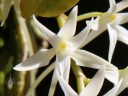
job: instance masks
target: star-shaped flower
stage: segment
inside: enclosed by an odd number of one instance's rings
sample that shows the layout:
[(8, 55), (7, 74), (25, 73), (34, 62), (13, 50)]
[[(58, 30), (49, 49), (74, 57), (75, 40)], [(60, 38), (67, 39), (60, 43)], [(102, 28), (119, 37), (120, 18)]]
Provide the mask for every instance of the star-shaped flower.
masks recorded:
[(4, 0), (4, 2), (2, 10), (2, 21), (1, 25), (3, 25), (5, 22), (9, 14), (9, 13), (12, 3), (14, 3), (14, 7), (17, 13), (18, 11), (19, 13), (19, 4), (20, 0)]
[(116, 95), (118, 95), (126, 88), (128, 88), (128, 67), (124, 68), (126, 69), (121, 70), (119, 75), (119, 79), (123, 79), (122, 83), (119, 88)]
[(76, 28), (77, 16), (77, 7), (78, 6), (74, 7), (72, 11), (69, 15), (67, 20), (64, 25), (60, 30), (57, 35), (48, 29), (44, 26), (34, 17), (33, 16), (34, 21), (37, 26), (42, 32), (43, 34), (49, 42), (53, 47), (54, 48), (48, 49), (42, 49), (34, 55), (25, 61), (24, 61), (15, 67), (14, 68), (15, 70), (24, 71), (30, 70), (44, 66), (48, 65), (49, 61), (56, 55), (56, 66), (59, 66), (58, 69), (64, 79), (64, 80), (68, 81), (69, 77), (70, 65), (70, 60), (73, 59), (76, 63), (77, 65), (82, 66), (99, 69), (101, 66), (105, 65), (106, 67), (106, 78), (108, 78), (111, 82), (116, 83), (118, 82), (118, 71), (116, 67), (100, 57), (90, 52), (83, 50), (80, 49), (81, 44), (83, 43), (91, 29), (91, 24), (93, 23), (93, 19), (89, 25), (83, 29), (80, 33), (75, 36), (74, 36)]
[(61, 76), (57, 70), (56, 71), (59, 82), (59, 83), (61, 87), (64, 92), (65, 96), (97, 96), (100, 91), (100, 90), (102, 87), (104, 81), (105, 75), (105, 67), (101, 67), (97, 73), (95, 75), (90, 81), (88, 85), (84, 88), (83, 89), (80, 93), (79, 95), (73, 90), (67, 82), (65, 82), (65, 81)]
[(110, 6), (110, 7), (107, 12), (103, 13), (103, 15), (97, 18), (99, 18), (98, 26), (99, 26), (97, 31), (92, 30), (86, 39), (82, 46), (84, 46), (88, 43), (93, 39), (102, 33), (106, 30), (108, 29), (110, 42), (109, 48), (108, 61), (111, 62), (112, 57), (114, 49), (115, 49), (115, 47), (117, 40), (118, 40), (128, 45), (128, 30), (127, 30), (121, 26), (120, 25), (125, 23), (128, 22), (128, 14), (127, 12), (121, 13), (117, 13), (120, 11), (126, 8), (127, 6), (128, 8), (128, 0), (123, 0), (120, 2), (116, 4), (115, 0), (109, 0)]
[[(105, 66), (101, 67), (97, 73), (95, 75), (90, 81), (88, 85), (85, 87), (83, 89), (80, 93), (81, 94), (78, 94), (72, 89), (70, 85), (66, 82), (65, 81), (61, 76), (57, 70), (56, 71), (59, 82), (60, 85), (65, 95), (66, 96), (97, 96), (99, 93), (103, 85), (105, 74), (105, 67), (103, 67)], [(119, 89), (121, 84), (122, 84), (122, 78), (114, 87), (105, 94), (102, 96), (116, 96), (117, 93)], [(93, 88), (93, 92), (92, 90)]]

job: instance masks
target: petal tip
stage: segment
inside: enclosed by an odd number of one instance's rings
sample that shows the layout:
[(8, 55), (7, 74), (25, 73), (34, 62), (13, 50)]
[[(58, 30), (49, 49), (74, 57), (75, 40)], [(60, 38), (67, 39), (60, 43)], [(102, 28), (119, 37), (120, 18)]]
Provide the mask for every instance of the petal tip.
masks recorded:
[(17, 64), (19, 65), (16, 65), (13, 69), (17, 71), (26, 71), (31, 70), (29, 68), (25, 68), (25, 67), (21, 65), (23, 64)]
[(20, 65), (22, 64), (17, 64), (19, 65), (16, 65), (13, 69), (17, 71), (24, 71), (24, 68)]
[(73, 11), (75, 13), (76, 12), (77, 14), (78, 6), (77, 4), (72, 10), (71, 14)]

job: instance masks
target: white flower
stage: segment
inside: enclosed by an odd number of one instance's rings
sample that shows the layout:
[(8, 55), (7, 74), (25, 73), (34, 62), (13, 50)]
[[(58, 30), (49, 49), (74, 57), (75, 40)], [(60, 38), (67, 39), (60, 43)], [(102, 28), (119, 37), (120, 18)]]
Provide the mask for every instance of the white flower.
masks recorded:
[(128, 7), (128, 0), (122, 0), (121, 2), (117, 3), (117, 11), (116, 9), (117, 12), (121, 11), (126, 8)]
[[(80, 93), (79, 95), (73, 90), (70, 86), (61, 76), (57, 70), (56, 71), (57, 76), (61, 87), (64, 92), (65, 96), (96, 96), (98, 95), (103, 85), (105, 74), (105, 67), (101, 67), (94, 77), (90, 80), (89, 84), (84, 88), (83, 89)], [(116, 95), (119, 89), (121, 84), (122, 84), (122, 78), (114, 87), (105, 94), (102, 96), (118, 96)]]
[(9, 13), (12, 3), (14, 3), (14, 7), (17, 13), (18, 11), (19, 13), (19, 1), (21, 0), (4, 0), (3, 4), (4, 2), (3, 6), (2, 11), (2, 21), (1, 26), (4, 24), (9, 14)]
[(110, 80), (111, 82), (116, 83), (118, 82), (118, 69), (114, 66), (105, 60), (94, 54), (84, 50), (80, 50), (80, 47), (83, 42), (90, 31), (91, 25), (93, 23), (93, 19), (92, 21), (87, 27), (83, 29), (80, 33), (75, 36), (74, 36), (76, 28), (77, 16), (77, 6), (76, 6), (69, 15), (69, 16), (63, 27), (62, 27), (57, 35), (56, 34), (52, 32), (44, 26), (34, 17), (34, 21), (37, 26), (42, 32), (43, 34), (49, 42), (53, 47), (54, 48), (48, 49), (42, 49), (34, 55), (25, 61), (13, 68), (16, 70), (23, 71), (25, 71), (30, 70), (44, 66), (48, 65), (49, 61), (54, 57), (56, 53), (56, 66), (60, 66), (59, 67), (58, 69), (62, 76), (67, 82), (69, 78), (70, 64), (70, 59), (73, 59), (76, 63), (77, 65), (82, 66), (94, 68), (100, 69), (99, 68), (104, 65), (106, 66), (106, 78)]
[(90, 81), (88, 85), (84, 88), (83, 89), (80, 93), (79, 95), (73, 90), (67, 82), (65, 82), (65, 81), (61, 76), (57, 70), (56, 71), (57, 76), (61, 87), (64, 92), (65, 96), (97, 96), (99, 92), (102, 87), (104, 81), (105, 73), (105, 67), (101, 67), (97, 73), (95, 75)]
[[(120, 72), (119, 75), (119, 80), (120, 80), (118, 84), (116, 85), (114, 85), (116, 86), (104, 95), (105, 96), (110, 96), (111, 93), (111, 96), (116, 96), (120, 94), (125, 88), (128, 88), (128, 67), (125, 68), (125, 69), (118, 71)], [(112, 95), (113, 94), (115, 95)]]
[(119, 79), (123, 79), (122, 83), (119, 88), (117, 94), (118, 95), (126, 88), (128, 88), (128, 67), (124, 68), (126, 69), (120, 71), (119, 78)]
[(117, 5), (115, 1), (116, 0), (109, 0), (110, 6), (110, 7), (107, 12), (106, 12), (99, 18), (98, 16), (99, 20), (98, 25), (99, 26), (97, 31), (92, 30), (86, 39), (82, 46), (84, 46), (88, 43), (93, 39), (102, 33), (106, 30), (108, 29), (110, 40), (109, 50), (108, 61), (111, 62), (112, 54), (113, 56), (113, 51), (114, 51), (117, 40), (118, 40), (128, 45), (128, 30), (127, 30), (121, 26), (120, 25), (120, 24), (124, 24), (124, 23), (128, 22), (128, 13), (117, 13), (120, 11), (127, 7), (128, 7), (128, 0), (124, 0), (120, 2)]

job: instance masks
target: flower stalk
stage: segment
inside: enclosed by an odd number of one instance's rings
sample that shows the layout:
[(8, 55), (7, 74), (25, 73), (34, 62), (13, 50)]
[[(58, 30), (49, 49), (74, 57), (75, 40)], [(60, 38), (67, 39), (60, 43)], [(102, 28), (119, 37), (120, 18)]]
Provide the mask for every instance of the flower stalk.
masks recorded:
[(86, 82), (85, 78), (86, 78), (83, 73), (80, 67), (76, 65), (74, 61), (72, 60), (71, 66), (73, 71), (76, 78), (77, 83), (78, 93), (80, 93), (83, 89), (85, 86), (84, 87), (85, 83), (84, 85), (84, 79)]
[(33, 90), (37, 87), (42, 80), (54, 69), (54, 63), (52, 63), (45, 71), (41, 73), (41, 74), (35, 81), (32, 86), (31, 86), (26, 94), (26, 96), (28, 96), (32, 95)]
[(89, 18), (101, 16), (103, 13), (101, 12), (89, 12), (91, 13), (86, 13), (78, 16), (77, 18), (77, 22), (78, 21), (84, 20)]

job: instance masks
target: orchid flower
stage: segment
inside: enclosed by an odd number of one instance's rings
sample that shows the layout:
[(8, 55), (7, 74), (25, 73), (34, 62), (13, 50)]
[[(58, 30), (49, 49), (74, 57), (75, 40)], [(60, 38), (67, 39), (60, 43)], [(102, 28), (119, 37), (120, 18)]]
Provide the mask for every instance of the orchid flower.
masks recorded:
[(19, 1), (21, 0), (4, 0), (4, 2), (2, 12), (2, 21), (1, 25), (3, 25), (5, 22), (9, 14), (9, 13), (12, 3), (14, 3), (14, 7), (17, 13), (18, 11), (19, 13)]
[(123, 0), (120, 2), (116, 4), (115, 0), (109, 0), (110, 6), (110, 7), (107, 12), (106, 12), (102, 14), (104, 15), (100, 16), (98, 24), (100, 24), (97, 26), (99, 26), (97, 31), (93, 30), (90, 33), (86, 39), (82, 46), (84, 46), (88, 43), (93, 39), (102, 33), (106, 30), (108, 29), (109, 35), (109, 39), (110, 37), (109, 42), (110, 40), (109, 50), (108, 57), (108, 61), (111, 62), (112, 57), (116, 44), (117, 40), (118, 40), (128, 45), (128, 30), (127, 30), (121, 26), (120, 25), (120, 24), (124, 24), (124, 23), (128, 22), (128, 13), (124, 12), (126, 13), (117, 13), (120, 11), (126, 8), (127, 6), (128, 8), (128, 0)]
[(104, 81), (105, 75), (105, 67), (101, 67), (99, 70), (91, 80), (87, 86), (82, 89), (84, 90), (81, 91), (79, 95), (73, 90), (67, 82), (65, 82), (65, 81), (62, 77), (56, 69), (56, 72), (57, 76), (59, 81), (59, 83), (61, 87), (64, 92), (65, 96), (97, 96), (102, 87)]
[[(88, 85), (84, 88), (83, 89), (80, 93), (79, 95), (73, 90), (67, 82), (66, 83), (64, 79), (63, 79), (59, 73), (59, 72), (56, 71), (59, 82), (61, 87), (64, 92), (65, 96), (97, 96), (101, 89), (103, 85), (105, 74), (105, 68), (103, 67), (102, 66), (99, 70), (91, 80)], [(105, 94), (102, 96), (116, 96), (117, 93), (119, 89), (121, 84), (122, 84), (122, 78), (114, 87)], [(91, 90), (94, 89), (93, 91)]]
[(124, 68), (126, 69), (120, 71), (119, 75), (119, 79), (123, 79), (122, 83), (119, 88), (117, 92), (117, 96), (118, 95), (126, 88), (128, 88), (128, 67)]
[(67, 83), (69, 78), (70, 64), (70, 60), (73, 59), (76, 63), (77, 65), (87, 67), (99, 69), (101, 66), (105, 65), (106, 67), (106, 75), (105, 75), (107, 79), (116, 84), (118, 81), (118, 68), (113, 65), (100, 57), (90, 52), (80, 49), (81, 44), (83, 43), (91, 28), (91, 23), (92, 25), (93, 21), (78, 34), (75, 36), (74, 36), (76, 28), (77, 16), (77, 6), (73, 8), (73, 9), (69, 15), (67, 20), (64, 25), (60, 30), (57, 35), (48, 29), (44, 26), (33, 16), (34, 21), (37, 26), (42, 32), (43, 34), (49, 42), (53, 47), (54, 48), (48, 49), (42, 49), (34, 55), (28, 59), (24, 61), (18, 65), (14, 67), (15, 70), (24, 71), (30, 70), (44, 66), (48, 65), (50, 60), (56, 55), (56, 63), (58, 67), (59, 65), (58, 69), (65, 81), (66, 79)]

